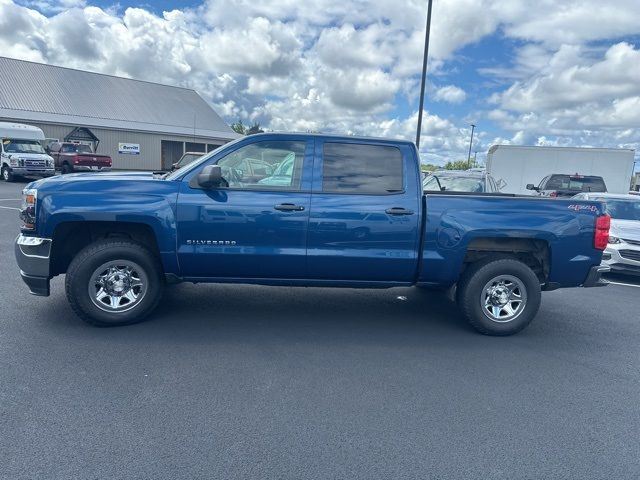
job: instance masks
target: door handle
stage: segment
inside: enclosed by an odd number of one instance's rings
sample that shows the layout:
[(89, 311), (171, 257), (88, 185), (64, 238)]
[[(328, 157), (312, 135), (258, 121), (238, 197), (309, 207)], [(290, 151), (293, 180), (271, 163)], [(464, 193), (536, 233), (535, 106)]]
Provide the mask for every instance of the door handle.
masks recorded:
[(390, 215), (413, 215), (414, 211), (412, 210), (399, 207), (393, 207), (385, 210), (386, 213)]
[(283, 204), (279, 204), (274, 206), (274, 209), (281, 211), (303, 211), (305, 207), (301, 205), (297, 205), (289, 203), (285, 203)]

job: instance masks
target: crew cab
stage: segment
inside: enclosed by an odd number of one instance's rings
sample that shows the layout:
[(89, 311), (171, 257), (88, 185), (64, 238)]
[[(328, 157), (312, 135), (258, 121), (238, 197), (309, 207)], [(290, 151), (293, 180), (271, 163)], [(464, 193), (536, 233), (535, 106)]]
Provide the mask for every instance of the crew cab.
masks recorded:
[(65, 174), (76, 172), (101, 171), (111, 171), (112, 161), (110, 155), (94, 153), (89, 145), (66, 142), (53, 142), (48, 148), (50, 154), (53, 158), (55, 163), (55, 168)]
[[(144, 172), (73, 174), (33, 182), (24, 189), (23, 225), (14, 247), (22, 278), (34, 295), (50, 295), (50, 278), (66, 273), (65, 290), (72, 308), (82, 319), (99, 326), (128, 324), (142, 320), (160, 303), (164, 285), (181, 281), (277, 285), (382, 288), (414, 285), (421, 288), (454, 289), (462, 313), (481, 334), (510, 335), (526, 327), (538, 312), (542, 290), (606, 285), (599, 277), (608, 267), (600, 266), (603, 250), (607, 246), (609, 221), (600, 202), (447, 192), (423, 193), (416, 145), (406, 141), (321, 135), (269, 133), (247, 136), (225, 145), (185, 167), (163, 176)], [(262, 179), (255, 171), (247, 178), (242, 167), (250, 158), (269, 163)]]

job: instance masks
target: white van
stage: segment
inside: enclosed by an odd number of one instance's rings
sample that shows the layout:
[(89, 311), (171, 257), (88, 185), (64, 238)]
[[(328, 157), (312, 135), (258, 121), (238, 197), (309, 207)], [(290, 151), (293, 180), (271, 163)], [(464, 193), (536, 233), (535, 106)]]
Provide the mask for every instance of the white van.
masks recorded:
[(0, 150), (1, 176), (4, 181), (11, 182), (18, 176), (50, 177), (55, 174), (54, 162), (52, 157), (46, 154), (40, 142), (45, 139), (43, 131), (36, 127), (23, 124), (0, 122)]

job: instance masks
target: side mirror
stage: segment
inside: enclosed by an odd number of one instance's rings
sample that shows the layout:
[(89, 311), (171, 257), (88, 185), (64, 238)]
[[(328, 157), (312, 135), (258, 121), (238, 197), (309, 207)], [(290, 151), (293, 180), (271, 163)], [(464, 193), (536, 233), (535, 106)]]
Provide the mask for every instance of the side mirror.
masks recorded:
[(208, 189), (217, 187), (221, 184), (223, 180), (221, 171), (221, 167), (218, 165), (210, 165), (205, 167), (197, 176), (197, 182), (200, 187)]
[(538, 188), (533, 184), (527, 184), (526, 187), (527, 190), (536, 190), (537, 192)]

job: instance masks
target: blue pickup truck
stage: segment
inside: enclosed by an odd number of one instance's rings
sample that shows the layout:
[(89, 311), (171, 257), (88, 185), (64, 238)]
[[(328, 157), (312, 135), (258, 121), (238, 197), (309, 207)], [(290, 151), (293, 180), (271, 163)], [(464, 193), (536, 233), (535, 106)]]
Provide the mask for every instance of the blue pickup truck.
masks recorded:
[(263, 134), (245, 137), (217, 149), (187, 167), (165, 175), (150, 172), (77, 174), (36, 181), (26, 186), (21, 217), (24, 225), (14, 247), (22, 278), (34, 295), (48, 296), (50, 278), (65, 273), (66, 295), (75, 313), (96, 326), (131, 324), (149, 315), (160, 302), (165, 285), (178, 282), (224, 282), (274, 285), (373, 288), (408, 286), (445, 290), (453, 287), (461, 312), (481, 334), (510, 335), (527, 326), (539, 309), (542, 289), (602, 286), (600, 261), (608, 239), (609, 219), (599, 202), (448, 192), (423, 193), (418, 153), (413, 143), (394, 140), (302, 134)]

